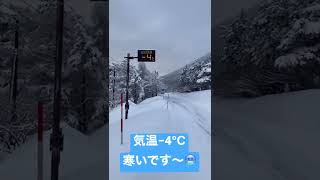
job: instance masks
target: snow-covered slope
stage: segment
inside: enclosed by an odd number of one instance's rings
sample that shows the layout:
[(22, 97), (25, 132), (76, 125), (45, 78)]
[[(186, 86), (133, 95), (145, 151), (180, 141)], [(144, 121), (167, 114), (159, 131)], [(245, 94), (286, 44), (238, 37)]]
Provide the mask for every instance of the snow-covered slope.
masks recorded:
[[(62, 180), (77, 180), (100, 179), (106, 179), (107, 177), (105, 171), (107, 167), (107, 159), (106, 150), (107, 144), (106, 140), (105, 129), (102, 129), (98, 132), (90, 137), (84, 135), (64, 124), (63, 127), (63, 131), (65, 138), (64, 149), (61, 156), (61, 164), (60, 168), (61, 176), (60, 176)], [(22, 146), (12, 154), (0, 162), (0, 180), (7, 180), (36, 179), (37, 175), (37, 138), (35, 136), (30, 139), (28, 143)], [(44, 140), (44, 179), (50, 179), (51, 158), (51, 154), (49, 150), (49, 143), (50, 133), (49, 131), (45, 133)]]
[(173, 72), (161, 77), (162, 82), (171, 90), (182, 89), (180, 90), (187, 89), (189, 90), (194, 89), (209, 89), (211, 86), (211, 53), (209, 53), (205, 55), (188, 64), (182, 68), (179, 69)]
[(214, 152), (215, 166), (213, 177), (220, 180), (241, 179), (245, 180), (249, 179), (270, 180), (286, 179), (295, 180), (312, 180), (320, 178), (319, 165), (320, 160), (319, 156), (320, 146), (318, 139), (320, 135), (319, 126), (319, 120), (320, 114), (319, 110), (320, 94), (320, 90), (307, 90), (298, 92), (266, 96), (254, 99), (227, 99), (215, 97), (213, 98), (214, 146)]

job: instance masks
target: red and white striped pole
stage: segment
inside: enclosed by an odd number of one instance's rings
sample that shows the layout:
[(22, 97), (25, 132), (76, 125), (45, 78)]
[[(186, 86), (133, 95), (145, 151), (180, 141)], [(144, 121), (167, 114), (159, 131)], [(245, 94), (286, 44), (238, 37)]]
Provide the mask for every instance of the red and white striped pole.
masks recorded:
[(121, 144), (123, 144), (123, 95), (121, 92), (121, 101), (120, 99), (121, 103)]
[(43, 180), (43, 106), (42, 102), (38, 102), (38, 125), (37, 129), (38, 137), (38, 170), (38, 176), (37, 180)]

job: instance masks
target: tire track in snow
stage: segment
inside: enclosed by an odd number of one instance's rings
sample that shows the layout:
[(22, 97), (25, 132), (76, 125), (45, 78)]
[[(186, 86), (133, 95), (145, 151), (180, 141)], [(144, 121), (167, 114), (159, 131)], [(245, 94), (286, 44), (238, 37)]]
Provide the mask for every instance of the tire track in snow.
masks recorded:
[[(206, 128), (204, 124), (200, 122), (206, 122), (207, 120), (198, 113), (200, 112), (195, 111), (195, 108), (191, 108), (193, 109), (191, 111), (190, 108), (186, 107), (188, 106), (186, 105), (181, 102), (182, 100), (178, 98), (170, 96), (169, 101), (170, 102), (171, 102), (181, 107), (187, 111), (188, 112), (195, 115), (198, 119), (193, 121), (194, 122), (208, 135), (211, 136), (211, 131), (211, 127), (209, 127), (210, 129)], [(188, 103), (188, 105), (194, 107), (191, 105), (193, 104)]]

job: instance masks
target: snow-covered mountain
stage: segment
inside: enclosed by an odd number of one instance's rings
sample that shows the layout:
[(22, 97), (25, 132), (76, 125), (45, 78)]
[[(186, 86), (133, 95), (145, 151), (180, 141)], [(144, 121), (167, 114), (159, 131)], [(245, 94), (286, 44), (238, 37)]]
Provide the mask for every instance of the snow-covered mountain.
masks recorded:
[(197, 59), (193, 62), (188, 64), (182, 68), (161, 77), (161, 81), (168, 87), (169, 91), (190, 91), (201, 90), (210, 89), (211, 87), (211, 53), (209, 53)]

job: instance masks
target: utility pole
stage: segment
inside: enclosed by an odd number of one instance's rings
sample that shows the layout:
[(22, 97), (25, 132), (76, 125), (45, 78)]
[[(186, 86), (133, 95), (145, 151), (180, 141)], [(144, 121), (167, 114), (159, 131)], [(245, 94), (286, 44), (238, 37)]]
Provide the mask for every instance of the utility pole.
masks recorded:
[(127, 74), (126, 89), (126, 97), (125, 112), (125, 119), (128, 119), (129, 103), (128, 100), (129, 102), (129, 76), (130, 62), (131, 56), (130, 58), (130, 53), (128, 53), (126, 59), (127, 57)]
[(19, 23), (18, 19), (16, 19), (15, 30), (15, 38), (14, 47), (15, 45), (14, 57), (12, 67), (11, 76), (10, 91), (10, 95), (11, 113), (11, 123), (15, 121), (17, 117), (16, 110), (16, 105), (17, 87), (17, 83), (18, 57), (19, 39)]
[(51, 180), (58, 180), (59, 176), (60, 153), (63, 149), (63, 137), (62, 130), (60, 127), (60, 121), (61, 89), (61, 81), (62, 61), (63, 39), (63, 28), (64, 4), (64, 0), (57, 0), (57, 9), (56, 32), (56, 55), (55, 68), (54, 101), (54, 108), (52, 133), (50, 139), (50, 150), (52, 151), (51, 168)]

